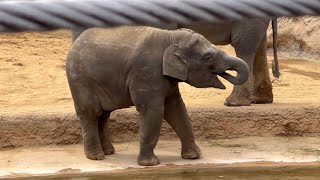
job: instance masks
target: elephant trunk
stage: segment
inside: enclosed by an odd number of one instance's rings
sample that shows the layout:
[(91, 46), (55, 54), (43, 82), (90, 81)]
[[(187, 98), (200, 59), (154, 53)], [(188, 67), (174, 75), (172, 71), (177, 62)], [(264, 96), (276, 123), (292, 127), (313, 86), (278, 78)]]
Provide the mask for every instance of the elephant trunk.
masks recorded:
[(236, 77), (233, 76), (225, 72), (220, 73), (219, 75), (231, 83), (235, 85), (240, 85), (244, 83), (248, 80), (249, 76), (249, 68), (248, 66), (242, 59), (235, 57), (230, 56), (226, 54), (222, 55), (226, 57), (222, 58), (224, 62), (223, 62), (225, 66), (225, 70), (223, 71), (229, 70), (233, 70), (237, 72), (237, 73)]

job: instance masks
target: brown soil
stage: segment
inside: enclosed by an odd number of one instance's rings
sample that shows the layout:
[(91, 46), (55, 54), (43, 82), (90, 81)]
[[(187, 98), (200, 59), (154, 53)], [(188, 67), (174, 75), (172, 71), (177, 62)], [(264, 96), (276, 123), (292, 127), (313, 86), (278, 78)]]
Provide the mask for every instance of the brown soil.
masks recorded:
[[(73, 109), (73, 105), (65, 74), (65, 62), (67, 51), (71, 44), (70, 35), (69, 31), (57, 31), (48, 33), (32, 33), (10, 34), (0, 35), (1, 42), (0, 47), (1, 56), (0, 59), (0, 70), (1, 74), (0, 79), (0, 92), (1, 98), (0, 102), (1, 110), (28, 111), (45, 111)], [(280, 58), (281, 70), (282, 72), (281, 83), (274, 83), (275, 103), (320, 103), (320, 91), (318, 91), (320, 84), (320, 64), (304, 61)], [(219, 90), (211, 88), (203, 89), (194, 88), (186, 84), (181, 84), (181, 91), (185, 101), (188, 106), (207, 106), (210, 104), (222, 105), (224, 100), (230, 93), (232, 89), (232, 85), (224, 81), (227, 86), (227, 90)], [(233, 49), (229, 46), (224, 46), (223, 49), (230, 53), (234, 54)]]
[[(73, 102), (69, 91), (65, 73), (65, 62), (67, 51), (71, 44), (71, 35), (69, 31), (56, 31), (47, 33), (34, 33), (4, 34), (0, 35), (0, 75), (0, 108), (0, 124), (0, 147), (55, 143), (75, 143), (81, 141), (79, 126), (74, 115)], [(250, 107), (234, 108), (228, 108), (223, 106), (224, 99), (229, 95), (232, 89), (232, 85), (223, 80), (227, 86), (227, 90), (219, 90), (211, 88), (203, 89), (197, 89), (185, 84), (180, 85), (183, 97), (193, 119), (197, 137), (235, 137), (251, 135), (311, 135), (320, 134), (320, 128), (316, 128), (320, 123), (319, 113), (313, 107), (320, 107), (320, 65), (312, 62), (288, 59), (279, 57), (282, 71), (281, 82), (275, 81), (274, 86), (274, 103), (269, 105), (255, 105)], [(134, 110), (130, 109), (114, 114), (112, 119), (123, 119), (117, 122), (113, 121), (114, 128), (113, 132), (118, 134), (116, 139), (129, 139), (137, 133), (137, 116)], [(230, 46), (221, 47), (230, 53), (234, 53)], [(211, 120), (210, 125), (203, 125)], [(130, 124), (124, 127), (125, 123)], [(205, 135), (203, 131), (208, 131)]]
[(62, 109), (71, 105), (71, 100), (65, 75), (65, 64), (66, 54), (71, 44), (70, 39), (70, 33), (63, 31), (57, 31), (59, 32), (47, 33), (32, 33), (10, 34), (4, 34), (0, 35), (0, 50), (1, 54), (0, 61), (0, 71), (1, 75), (0, 80), (0, 94), (1, 98), (0, 103), (1, 110), (8, 109), (16, 111), (31, 110), (43, 110), (45, 109), (49, 111), (58, 107)]

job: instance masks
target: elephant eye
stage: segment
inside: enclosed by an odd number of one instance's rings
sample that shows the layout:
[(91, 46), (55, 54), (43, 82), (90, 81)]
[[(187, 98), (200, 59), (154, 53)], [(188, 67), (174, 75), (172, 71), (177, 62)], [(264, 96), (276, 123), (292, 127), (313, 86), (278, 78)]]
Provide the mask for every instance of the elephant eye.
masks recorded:
[(208, 54), (204, 56), (203, 59), (205, 62), (210, 62), (212, 58), (211, 55)]

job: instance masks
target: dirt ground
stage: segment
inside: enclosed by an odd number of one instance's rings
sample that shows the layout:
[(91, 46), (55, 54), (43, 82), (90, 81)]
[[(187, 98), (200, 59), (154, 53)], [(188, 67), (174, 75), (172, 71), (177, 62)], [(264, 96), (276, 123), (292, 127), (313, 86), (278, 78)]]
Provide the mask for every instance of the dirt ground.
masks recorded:
[[(40, 111), (44, 112), (57, 111), (63, 111), (73, 109), (73, 102), (69, 91), (65, 73), (65, 64), (66, 54), (71, 44), (70, 31), (55, 31), (48, 33), (36, 33), (4, 34), (0, 35), (1, 42), (0, 43), (0, 97), (1, 95), (0, 103), (1, 111), (21, 112), (30, 111)], [(320, 104), (320, 64), (311, 62), (280, 57), (281, 70), (282, 74), (281, 78), (281, 82), (274, 82), (274, 104), (295, 104), (299, 103), (308, 104), (313, 103)], [(185, 102), (187, 106), (205, 107), (214, 104), (222, 107), (224, 99), (228, 96), (232, 89), (232, 84), (223, 81), (227, 86), (227, 90), (219, 90), (211, 88), (203, 89), (197, 89), (185, 84), (180, 85)], [(224, 45), (223, 49), (230, 53), (234, 53), (232, 47)], [(270, 62), (273, 57), (269, 57)]]

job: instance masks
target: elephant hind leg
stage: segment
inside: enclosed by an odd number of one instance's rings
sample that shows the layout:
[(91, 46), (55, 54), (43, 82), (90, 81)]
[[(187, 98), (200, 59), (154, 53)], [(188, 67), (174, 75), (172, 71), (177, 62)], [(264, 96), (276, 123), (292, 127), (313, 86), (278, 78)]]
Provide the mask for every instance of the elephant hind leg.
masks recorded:
[(98, 123), (99, 129), (99, 135), (102, 148), (106, 156), (107, 155), (113, 154), (115, 153), (115, 149), (111, 142), (108, 125), (110, 114), (110, 112), (103, 112), (102, 116), (100, 118)]
[(257, 103), (261, 104), (272, 103), (273, 101), (272, 84), (270, 78), (267, 61), (266, 48), (266, 37), (264, 37), (257, 51), (255, 58), (253, 71), (254, 77), (254, 81), (252, 95), (251, 97), (252, 103)]
[(77, 114), (80, 120), (84, 145), (84, 150), (86, 155), (88, 159), (95, 160), (99, 160), (104, 159), (105, 154), (102, 149), (99, 136), (98, 123), (103, 111), (102, 110), (98, 96), (94, 94), (92, 90), (88, 86), (77, 84), (79, 83), (73, 83), (75, 84), (70, 84), (70, 88)]

